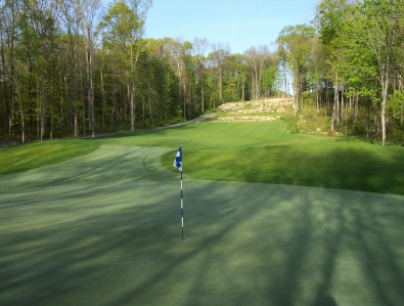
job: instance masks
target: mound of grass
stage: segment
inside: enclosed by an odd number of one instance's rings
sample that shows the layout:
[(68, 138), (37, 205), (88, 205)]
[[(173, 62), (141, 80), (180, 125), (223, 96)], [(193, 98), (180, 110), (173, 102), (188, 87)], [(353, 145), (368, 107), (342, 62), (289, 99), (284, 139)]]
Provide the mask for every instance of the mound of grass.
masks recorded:
[[(193, 178), (226, 181), (239, 181), (267, 183), (310, 186), (368, 191), (382, 193), (404, 194), (404, 149), (400, 147), (385, 147), (355, 142), (347, 143), (331, 143), (296, 145), (287, 145), (225, 150), (199, 150), (190, 152), (188, 157), (184, 162), (184, 168)], [(173, 152), (170, 157), (167, 153), (163, 160), (167, 167), (171, 166)]]
[[(175, 146), (182, 145), (184, 154), (184, 171), (194, 178), (210, 180), (231, 181), (239, 181), (310, 186), (356, 190), (384, 193), (404, 194), (404, 148), (396, 146), (384, 147), (354, 140), (350, 138), (297, 134), (290, 133), (282, 120), (268, 123), (261, 122), (237, 123), (208, 123), (201, 125), (194, 130), (195, 126), (180, 130), (168, 131), (164, 139), (157, 135), (155, 140)], [(168, 169), (173, 169), (172, 162), (175, 151), (163, 155), (162, 161)], [(135, 141), (140, 141), (141, 137)]]
[(9, 173), (22, 171), (37, 168), (44, 166), (58, 163), (83, 155), (87, 154), (97, 149), (101, 144), (93, 141), (77, 140), (59, 140), (57, 141), (49, 141), (32, 143), (8, 147), (0, 149), (0, 175)]

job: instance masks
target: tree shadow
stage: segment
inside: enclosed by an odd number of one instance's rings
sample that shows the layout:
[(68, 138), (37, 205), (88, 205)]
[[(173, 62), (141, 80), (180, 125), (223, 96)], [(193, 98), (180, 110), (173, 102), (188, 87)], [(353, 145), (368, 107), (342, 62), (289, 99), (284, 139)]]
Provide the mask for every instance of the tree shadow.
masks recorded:
[[(159, 158), (167, 149), (154, 149), (124, 148), (112, 153), (108, 147), (80, 162), (59, 165), (36, 171), (38, 181), (20, 180), (23, 175), (0, 177), (2, 197), (10, 202), (0, 204), (2, 218), (0, 248), (0, 305), (69, 305), (73, 304), (100, 305), (307, 305), (319, 306), (354, 305), (355, 298), (362, 298), (364, 303), (371, 301), (373, 305), (402, 306), (404, 299), (401, 290), (404, 286), (401, 238), (403, 233), (402, 222), (404, 216), (403, 197), (396, 196), (278, 185), (199, 181), (184, 176), (185, 240), (181, 242), (179, 183), (177, 174), (161, 168)], [(348, 260), (353, 260), (361, 276), (342, 269)], [(349, 279), (352, 289), (346, 289), (344, 284)], [(14, 186), (14, 190), (7, 190), (7, 185)], [(365, 288), (363, 292), (357, 292), (358, 287)]]
[(327, 295), (322, 295), (317, 298), (314, 303), (313, 306), (338, 306), (335, 300), (332, 296), (325, 294)]

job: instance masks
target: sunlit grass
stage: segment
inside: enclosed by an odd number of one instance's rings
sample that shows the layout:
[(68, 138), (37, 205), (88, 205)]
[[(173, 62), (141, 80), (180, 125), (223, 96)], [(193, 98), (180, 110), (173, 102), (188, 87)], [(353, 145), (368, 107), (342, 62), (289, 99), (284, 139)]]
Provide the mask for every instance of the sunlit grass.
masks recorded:
[(242, 149), (256, 147), (261, 147), (271, 145), (296, 144), (327, 142), (334, 142), (335, 138), (298, 134), (294, 135), (288, 132), (287, 128), (284, 122), (280, 121), (268, 122), (228, 122), (222, 123), (211, 121), (181, 127), (177, 128), (137, 134), (136, 136), (132, 136), (104, 139), (102, 143), (114, 144), (154, 146), (162, 146), (175, 147), (182, 146), (184, 149), (184, 155), (186, 151), (213, 149), (223, 149), (238, 148)]
[(194, 178), (212, 180), (253, 182), (313, 186), (389, 193), (404, 194), (404, 148), (392, 146), (386, 147), (355, 141), (348, 138), (301, 134), (291, 134), (283, 121), (267, 122), (220, 122), (210, 121), (176, 128), (131, 134), (124, 136), (90, 140), (51, 141), (0, 149), (0, 174), (26, 170), (60, 162), (95, 151), (102, 144), (133, 146), (147, 146), (172, 147), (173, 151), (164, 155), (162, 159), (165, 168), (172, 169), (172, 160), (177, 147), (182, 146), (184, 157), (184, 172)]

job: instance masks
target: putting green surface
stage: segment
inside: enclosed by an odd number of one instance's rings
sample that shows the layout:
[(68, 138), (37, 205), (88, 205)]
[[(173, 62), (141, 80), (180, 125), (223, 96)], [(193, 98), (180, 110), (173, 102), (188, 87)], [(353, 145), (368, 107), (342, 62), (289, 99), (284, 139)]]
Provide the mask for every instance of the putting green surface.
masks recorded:
[(93, 153), (64, 163), (18, 173), (0, 176), (0, 305), (272, 305), (277, 306), (300, 305), (367, 305), (394, 306), (404, 305), (404, 247), (403, 242), (404, 196), (280, 185), (194, 180), (184, 174), (185, 240), (181, 242), (179, 183), (179, 174), (165, 169), (161, 164), (161, 156), (176, 148), (136, 147), (105, 145)]

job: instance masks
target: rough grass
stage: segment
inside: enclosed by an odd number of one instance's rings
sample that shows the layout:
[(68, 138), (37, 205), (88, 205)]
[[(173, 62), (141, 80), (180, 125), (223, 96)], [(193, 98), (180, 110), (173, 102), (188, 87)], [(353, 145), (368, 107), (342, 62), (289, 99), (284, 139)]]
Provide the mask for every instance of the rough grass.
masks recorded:
[(0, 175), (9, 173), (22, 171), (37, 168), (44, 166), (58, 163), (80, 156), (87, 154), (97, 149), (101, 144), (93, 141), (75, 140), (58, 141), (52, 141), (38, 142), (21, 145), (16, 145), (0, 149)]

